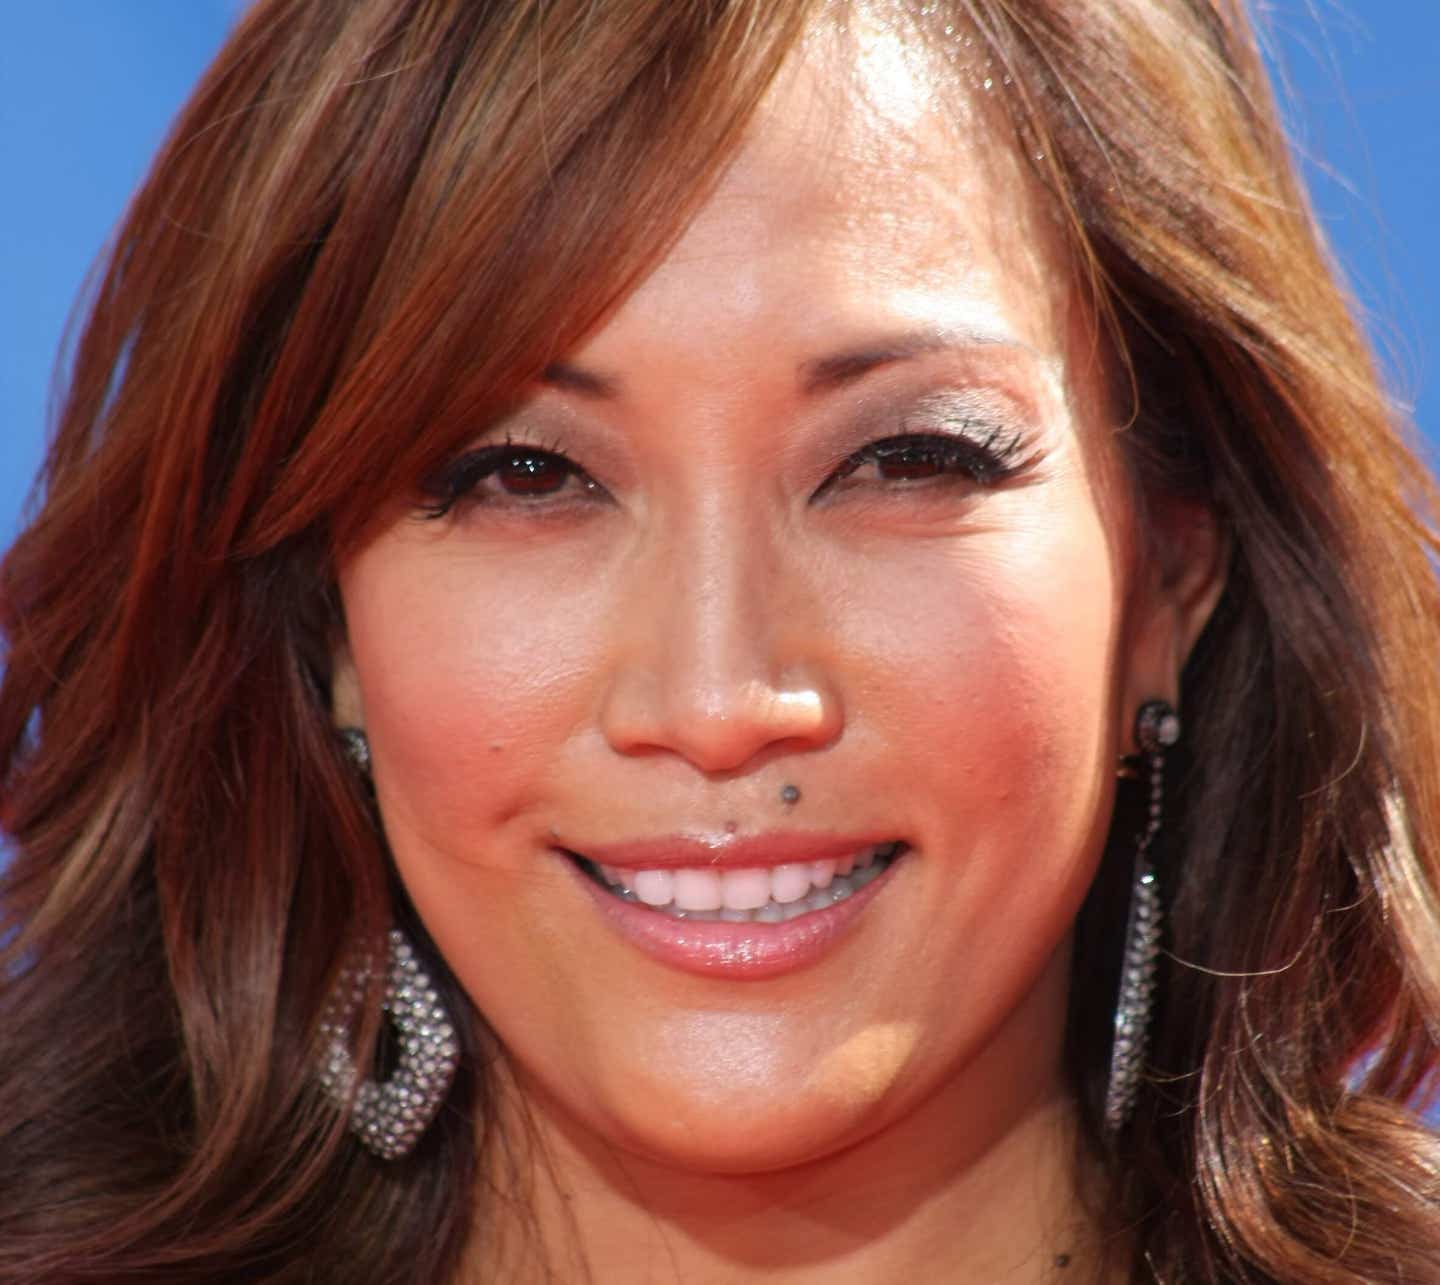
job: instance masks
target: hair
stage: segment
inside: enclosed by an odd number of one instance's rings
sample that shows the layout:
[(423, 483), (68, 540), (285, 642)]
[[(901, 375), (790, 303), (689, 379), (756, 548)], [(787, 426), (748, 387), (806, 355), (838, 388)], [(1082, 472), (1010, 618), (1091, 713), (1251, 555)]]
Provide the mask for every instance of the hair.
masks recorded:
[[(485, 1186), (493, 1041), (429, 945), (392, 872), (370, 798), (345, 765), (329, 716), (329, 653), (342, 625), (333, 571), (414, 485), (621, 301), (672, 243), (743, 135), (758, 100), (821, 6), (801, 0), (512, 0), (260, 0), (239, 25), (179, 119), (115, 239), (78, 339), (34, 518), (0, 565), (0, 817), (14, 852), (0, 876), (0, 1277), (40, 1281), (253, 1279), (446, 1280), (504, 1192)], [(1432, 490), (1386, 397), (1293, 174), (1253, 32), (1239, 0), (957, 0), (906, 7), (914, 38), (942, 50), (961, 28), (1004, 75), (997, 92), (1032, 170), (1063, 215), (1079, 272), (1135, 397), (1121, 445), (1145, 494), (1197, 497), (1217, 513), (1231, 550), (1225, 594), (1182, 677), (1187, 732), (1161, 852), (1169, 924), (1148, 1066), (1133, 1122), (1115, 1139), (1099, 1126), (1129, 875), (1130, 803), (1121, 797), (1112, 844), (1077, 926), (1067, 1057), (1109, 1223), (1138, 1282), (1362, 1282), (1440, 1279), (1440, 1148), (1413, 1111), (1440, 1075), (1440, 684)], [(408, 924), (461, 1019), (462, 1071), (440, 1117), (406, 1159), (384, 1164), (360, 1150), (316, 1083), (323, 1015), (346, 959), (397, 919)], [(375, 1002), (356, 1043), (363, 1065), (380, 1038)]]

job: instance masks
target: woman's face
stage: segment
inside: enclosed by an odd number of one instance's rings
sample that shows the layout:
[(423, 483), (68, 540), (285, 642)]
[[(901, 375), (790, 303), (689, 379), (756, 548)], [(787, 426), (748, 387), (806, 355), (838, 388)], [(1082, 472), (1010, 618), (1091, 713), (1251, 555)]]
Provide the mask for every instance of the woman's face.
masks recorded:
[(424, 499), (434, 513), (405, 515), (341, 569), (349, 652), (340, 659), (336, 715), (365, 726), (387, 839), (413, 902), (454, 973), (497, 1033), (522, 1091), (565, 1125), (634, 1153), (709, 1172), (771, 1169), (828, 1154), (886, 1128), (937, 1096), (984, 1135), (1058, 1093), (1070, 925), (1098, 862), (1110, 815), (1115, 761), (1138, 701), (1174, 694), (1179, 661), (1203, 614), (1191, 575), (1141, 555), (1090, 324), (1053, 220), (983, 90), (962, 110), (886, 36), (873, 35), (852, 58), (814, 47), (777, 85), (733, 167), (657, 271), (504, 422), (486, 429)]

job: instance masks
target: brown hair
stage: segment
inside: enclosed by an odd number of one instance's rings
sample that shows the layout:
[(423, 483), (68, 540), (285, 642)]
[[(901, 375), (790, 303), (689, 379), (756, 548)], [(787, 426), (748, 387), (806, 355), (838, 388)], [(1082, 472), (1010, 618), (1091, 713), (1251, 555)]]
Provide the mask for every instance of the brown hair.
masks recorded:
[[(356, 1148), (315, 1084), (319, 1019), (344, 959), (398, 916), (425, 942), (390, 874), (373, 813), (330, 734), (327, 657), (340, 622), (331, 568), (428, 472), (622, 299), (685, 224), (810, 15), (808, 3), (553, 0), (490, 5), (461, 0), (262, 0), (239, 27), (191, 100), (119, 233), (80, 339), (36, 518), (0, 568), (0, 623), (9, 647), (0, 695), (0, 817), (16, 848), (1, 885), (0, 1276), (27, 1279), (291, 1279), (446, 1280), (472, 1232), (487, 1099), (484, 1025), (464, 1019), (465, 1067), (444, 1112), (408, 1159), (385, 1165)], [(962, 25), (1002, 71), (1017, 137), (1070, 221), (1073, 245), (1137, 394), (1126, 446), (1145, 487), (1205, 497), (1223, 517), (1234, 551), (1226, 595), (1183, 679), (1189, 744), (1164, 857), (1171, 924), (1151, 1064), (1134, 1123), (1112, 1144), (1097, 1129), (1125, 892), (1126, 816), (1078, 926), (1070, 1067), (1136, 1280), (1329, 1282), (1440, 1278), (1440, 1150), (1406, 1107), (1436, 1076), (1440, 1005), (1440, 700), (1430, 486), (1404, 444), (1296, 188), (1248, 23), (1235, 0), (961, 0), (915, 8), (916, 37), (943, 43)]]

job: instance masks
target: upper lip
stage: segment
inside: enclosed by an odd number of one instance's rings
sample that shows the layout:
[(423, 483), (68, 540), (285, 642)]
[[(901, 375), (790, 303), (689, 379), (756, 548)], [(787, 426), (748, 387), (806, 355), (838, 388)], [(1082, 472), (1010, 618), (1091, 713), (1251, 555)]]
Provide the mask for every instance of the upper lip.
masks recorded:
[(564, 850), (600, 865), (637, 869), (657, 869), (683, 867), (755, 868), (824, 860), (836, 860), (862, 852), (871, 847), (897, 841), (894, 833), (840, 834), (829, 832), (772, 832), (743, 837), (726, 835), (718, 836), (673, 835), (575, 847), (566, 845)]

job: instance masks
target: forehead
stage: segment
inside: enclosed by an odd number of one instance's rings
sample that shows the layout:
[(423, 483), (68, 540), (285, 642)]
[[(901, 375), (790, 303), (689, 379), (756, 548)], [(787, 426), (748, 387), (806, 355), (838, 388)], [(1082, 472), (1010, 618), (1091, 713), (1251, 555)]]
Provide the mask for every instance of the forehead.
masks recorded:
[(760, 108), (742, 148), (677, 244), (606, 331), (615, 342), (648, 330), (723, 347), (748, 332), (801, 348), (823, 348), (855, 331), (906, 324), (1008, 331), (1021, 343), (1053, 353), (1062, 345), (1071, 306), (1072, 272), (1051, 204), (1026, 167), (998, 97), (1002, 87), (929, 49), (907, 28), (870, 17), (813, 32), (792, 57)]

